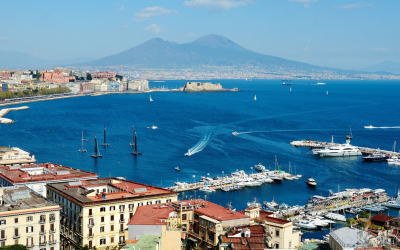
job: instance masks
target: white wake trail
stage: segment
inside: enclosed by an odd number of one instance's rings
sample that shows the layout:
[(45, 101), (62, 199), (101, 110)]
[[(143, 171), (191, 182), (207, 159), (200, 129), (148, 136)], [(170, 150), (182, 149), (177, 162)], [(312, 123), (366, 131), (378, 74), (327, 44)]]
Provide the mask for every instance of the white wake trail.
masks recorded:
[(201, 151), (207, 146), (210, 141), (211, 136), (213, 132), (212, 131), (210, 132), (206, 132), (206, 133), (203, 139), (191, 148), (188, 151), (185, 155), (188, 156), (190, 156)]

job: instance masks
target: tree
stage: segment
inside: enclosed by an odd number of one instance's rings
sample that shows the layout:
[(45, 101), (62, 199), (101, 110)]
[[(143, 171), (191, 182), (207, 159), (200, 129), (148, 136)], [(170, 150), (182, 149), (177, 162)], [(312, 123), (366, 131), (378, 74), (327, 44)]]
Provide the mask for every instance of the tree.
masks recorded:
[(83, 246), (82, 249), (83, 250), (89, 250), (89, 246), (87, 244)]
[(90, 73), (87, 73), (87, 80), (92, 80), (92, 77)]
[(0, 250), (25, 250), (29, 249), (25, 246), (20, 244), (16, 244), (12, 245), (6, 246), (0, 248)]

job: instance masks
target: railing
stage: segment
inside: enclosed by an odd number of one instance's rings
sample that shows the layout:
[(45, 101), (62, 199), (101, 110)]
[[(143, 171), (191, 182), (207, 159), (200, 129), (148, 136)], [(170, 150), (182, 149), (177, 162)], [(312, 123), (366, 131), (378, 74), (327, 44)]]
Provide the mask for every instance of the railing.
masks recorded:
[(46, 230), (42, 230), (44, 231), (39, 231), (40, 236), (41, 235), (46, 234)]
[(93, 238), (94, 236), (93, 232), (92, 234), (88, 234), (88, 238)]
[(120, 234), (125, 233), (125, 230), (124, 229), (120, 229), (119, 232)]
[(43, 241), (38, 243), (40, 244), (38, 245), (46, 245), (47, 243), (47, 241)]
[(21, 236), (21, 234), (19, 232), (18, 234), (14, 234), (13, 236), (14, 240), (16, 238), (20, 238)]
[(90, 214), (87, 216), (92, 217), (93, 217), (93, 214)]
[(181, 228), (177, 228), (167, 227), (167, 231), (181, 231)]
[(5, 234), (4, 237), (1, 237), (0, 235), (0, 240), (6, 240), (7, 238), (7, 236)]
[(51, 218), (48, 220), (51, 222), (55, 222), (55, 217)]
[(54, 240), (49, 240), (48, 243), (51, 244), (56, 244), (57, 242), (57, 240), (53, 239)]
[(51, 234), (55, 233), (55, 229), (50, 229), (49, 232), (49, 234)]
[(123, 242), (120, 242), (117, 244), (121, 245), (125, 245), (127, 243)]
[(125, 223), (125, 219), (123, 219), (121, 220), (120, 218), (119, 223)]
[(30, 248), (35, 246), (34, 245), (33, 243), (31, 244), (26, 244), (26, 247)]
[(89, 222), (88, 227), (90, 228), (94, 227), (94, 223), (90, 224)]
[(44, 218), (44, 220), (40, 219), (42, 220), (39, 220), (39, 224), (43, 224), (47, 222), (46, 221)]

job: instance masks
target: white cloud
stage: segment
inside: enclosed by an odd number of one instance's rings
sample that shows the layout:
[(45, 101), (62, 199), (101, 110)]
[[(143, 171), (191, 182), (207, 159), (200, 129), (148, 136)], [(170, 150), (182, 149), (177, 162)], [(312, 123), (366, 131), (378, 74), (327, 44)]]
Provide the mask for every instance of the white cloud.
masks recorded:
[(360, 2), (356, 3), (350, 4), (338, 6), (339, 9), (345, 9), (360, 8), (367, 7), (371, 7), (374, 5), (371, 3)]
[(156, 34), (162, 32), (162, 26), (160, 26), (155, 23), (147, 27), (145, 27), (146, 30), (156, 33)]
[(371, 51), (380, 52), (384, 52), (388, 50), (385, 48), (374, 48), (376, 49), (371, 49)]
[(12, 39), (12, 37), (0, 37), (0, 40), (8, 40)]
[(121, 7), (117, 9), (114, 10), (116, 11), (123, 11), (124, 10), (124, 6)]
[(215, 12), (237, 7), (245, 6), (253, 3), (253, 0), (243, 0), (239, 1), (229, 0), (193, 0), (189, 1), (185, 1), (183, 4), (187, 7), (198, 8), (204, 8), (208, 10), (208, 12)]
[(139, 12), (135, 13), (133, 19), (135, 21), (145, 21), (153, 17), (160, 16), (166, 16), (172, 14), (178, 14), (178, 11), (174, 10), (169, 10), (164, 8), (160, 6), (156, 6), (152, 7), (148, 7), (144, 9)]

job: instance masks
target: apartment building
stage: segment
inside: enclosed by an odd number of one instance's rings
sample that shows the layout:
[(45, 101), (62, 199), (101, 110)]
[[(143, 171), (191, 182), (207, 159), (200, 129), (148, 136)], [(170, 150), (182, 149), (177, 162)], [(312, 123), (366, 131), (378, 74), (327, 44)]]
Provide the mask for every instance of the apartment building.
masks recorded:
[(12, 147), (0, 146), (0, 166), (9, 165), (33, 163), (36, 161), (35, 156), (30, 154), (30, 153), (16, 147)]
[(45, 198), (27, 187), (19, 186), (0, 188), (0, 247), (8, 245), (19, 244), (26, 245), (29, 249), (36, 250), (56, 250), (60, 249), (60, 213), (61, 207)]
[(43, 163), (41, 164), (29, 164), (6, 166), (0, 166), (0, 185), (5, 187), (10, 186), (26, 186), (44, 196), (46, 196), (46, 184), (51, 183), (63, 182), (68, 181), (75, 181), (92, 179), (96, 179), (98, 176), (97, 174), (56, 164), (50, 163)]
[(299, 231), (293, 231), (293, 223), (290, 221), (272, 217), (266, 216), (262, 219), (264, 220), (264, 225), (268, 234), (267, 241), (268, 246), (272, 248), (281, 249), (293, 249), (299, 247), (301, 242), (301, 236)]
[(62, 207), (61, 220), (61, 235), (62, 245), (61, 249), (76, 249), (76, 246), (81, 246), (88, 245), (90, 249), (94, 248), (101, 249), (124, 245), (127, 234), (126, 230), (128, 221), (132, 218), (137, 208), (144, 205), (149, 205), (173, 202), (177, 200), (177, 194), (173, 191), (139, 183), (125, 180), (122, 178), (103, 178), (103, 179), (47, 184), (47, 198), (57, 203)]

